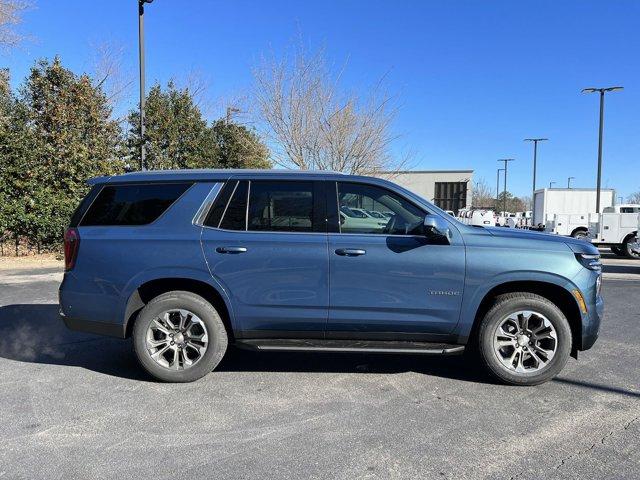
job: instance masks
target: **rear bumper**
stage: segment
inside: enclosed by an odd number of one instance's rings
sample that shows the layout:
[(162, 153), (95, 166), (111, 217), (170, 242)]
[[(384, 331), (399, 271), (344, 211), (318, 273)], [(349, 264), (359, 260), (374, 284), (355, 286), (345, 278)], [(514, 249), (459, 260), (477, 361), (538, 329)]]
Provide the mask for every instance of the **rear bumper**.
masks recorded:
[(95, 334), (98, 335), (121, 338), (125, 338), (125, 331), (123, 325), (77, 319), (66, 316), (61, 309), (60, 316), (67, 328), (71, 330)]

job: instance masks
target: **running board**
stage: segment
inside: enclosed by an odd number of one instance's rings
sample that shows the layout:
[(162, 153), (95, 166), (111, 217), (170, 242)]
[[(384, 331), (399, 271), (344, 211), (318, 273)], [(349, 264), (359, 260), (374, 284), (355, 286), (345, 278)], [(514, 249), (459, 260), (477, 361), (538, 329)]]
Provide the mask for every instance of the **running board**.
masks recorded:
[(401, 354), (445, 355), (462, 353), (465, 347), (461, 345), (424, 342), (366, 340), (362, 341), (346, 340), (300, 339), (243, 339), (236, 341), (236, 345), (241, 348), (263, 351), (303, 351), (336, 352), (380, 353)]

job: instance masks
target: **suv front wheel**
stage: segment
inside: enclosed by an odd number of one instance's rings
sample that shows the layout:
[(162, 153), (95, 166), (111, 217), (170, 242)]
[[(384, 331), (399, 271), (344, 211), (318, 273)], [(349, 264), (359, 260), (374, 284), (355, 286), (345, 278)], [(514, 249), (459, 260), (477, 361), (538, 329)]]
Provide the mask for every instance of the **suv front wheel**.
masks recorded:
[(483, 361), (491, 374), (502, 382), (513, 385), (536, 385), (546, 382), (558, 374), (564, 367), (571, 351), (571, 332), (568, 321), (562, 312), (554, 303), (543, 297), (532, 293), (521, 292), (500, 295), (482, 320), (479, 332), (479, 350)]
[(171, 291), (152, 299), (139, 313), (133, 328), (133, 338), (134, 350), (139, 361), (146, 371), (158, 380), (169, 382), (189, 382), (197, 380), (212, 371), (219, 363), (226, 352), (228, 341), (227, 333), (220, 316), (214, 307), (202, 297), (188, 291)]

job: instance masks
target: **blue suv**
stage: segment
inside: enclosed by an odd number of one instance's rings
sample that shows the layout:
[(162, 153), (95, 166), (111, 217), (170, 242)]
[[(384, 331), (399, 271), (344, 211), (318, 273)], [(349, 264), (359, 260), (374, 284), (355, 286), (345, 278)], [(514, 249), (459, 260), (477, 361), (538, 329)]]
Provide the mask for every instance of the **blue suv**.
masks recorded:
[(559, 373), (571, 355), (591, 347), (597, 337), (604, 304), (600, 295), (601, 269), (597, 248), (584, 241), (521, 230), (467, 226), (408, 190), (381, 179), (324, 172), (225, 170), (138, 172), (90, 181), (93, 187), (74, 214), (65, 236), (66, 271), (60, 290), (61, 313), (68, 328), (123, 338), (132, 337), (135, 352), (142, 366), (157, 379), (174, 382), (194, 381), (216, 368), (230, 345), (257, 350), (435, 354), (474, 353), (497, 379), (514, 385), (539, 385)]

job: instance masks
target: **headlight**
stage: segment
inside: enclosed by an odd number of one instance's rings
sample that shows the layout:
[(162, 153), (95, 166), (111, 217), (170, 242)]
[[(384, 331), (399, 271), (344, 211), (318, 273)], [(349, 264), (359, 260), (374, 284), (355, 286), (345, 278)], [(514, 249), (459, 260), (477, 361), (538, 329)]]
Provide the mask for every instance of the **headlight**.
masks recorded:
[(601, 272), (602, 268), (602, 265), (600, 261), (600, 254), (594, 254), (576, 253), (575, 255), (577, 260), (586, 268), (592, 270), (596, 271)]
[(602, 273), (600, 273), (597, 278), (596, 281), (596, 296), (599, 296), (600, 294), (602, 282)]

